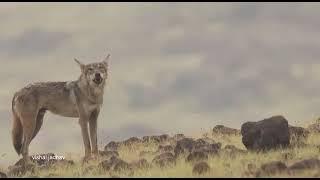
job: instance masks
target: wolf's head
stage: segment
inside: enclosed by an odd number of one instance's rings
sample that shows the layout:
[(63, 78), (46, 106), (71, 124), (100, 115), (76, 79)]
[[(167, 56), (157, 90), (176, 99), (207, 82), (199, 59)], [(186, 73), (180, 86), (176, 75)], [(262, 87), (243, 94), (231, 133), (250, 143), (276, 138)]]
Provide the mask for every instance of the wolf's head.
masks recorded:
[(110, 53), (102, 62), (98, 62), (94, 63), (86, 64), (81, 63), (79, 60), (75, 59), (74, 59), (79, 65), (81, 69), (81, 73), (82, 80), (86, 81), (89, 85), (93, 87), (97, 87), (104, 86), (106, 80), (108, 75), (108, 68)]

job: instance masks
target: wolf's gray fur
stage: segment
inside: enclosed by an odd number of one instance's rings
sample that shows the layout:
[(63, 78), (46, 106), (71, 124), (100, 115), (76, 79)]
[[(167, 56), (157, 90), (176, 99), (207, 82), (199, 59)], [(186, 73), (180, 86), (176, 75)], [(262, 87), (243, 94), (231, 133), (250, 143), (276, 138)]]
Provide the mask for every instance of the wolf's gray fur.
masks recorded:
[(108, 63), (109, 55), (101, 62), (84, 65), (76, 59), (75, 60), (79, 65), (81, 69), (81, 74), (77, 81), (63, 82), (48, 82), (34, 83), (23, 88), (14, 94), (12, 102), (13, 123), (12, 138), (14, 147), (19, 156), (21, 153), (26, 164), (29, 160), (28, 155), (28, 148), (30, 143), (39, 131), (42, 125), (46, 110), (56, 114), (67, 117), (78, 117), (83, 139), (85, 151), (85, 157), (90, 157), (91, 153), (95, 155), (98, 153), (97, 140), (97, 120), (103, 100), (104, 89), (108, 73)]

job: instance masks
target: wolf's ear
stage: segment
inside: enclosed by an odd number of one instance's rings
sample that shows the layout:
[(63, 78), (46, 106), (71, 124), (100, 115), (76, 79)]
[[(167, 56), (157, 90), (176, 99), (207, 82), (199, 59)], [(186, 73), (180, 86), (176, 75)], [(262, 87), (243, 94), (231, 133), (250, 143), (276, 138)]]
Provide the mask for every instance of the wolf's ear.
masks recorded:
[(83, 72), (85, 65), (75, 58), (74, 59), (74, 60), (80, 67)]
[(109, 53), (106, 58), (103, 60), (103, 64), (107, 67), (108, 67), (110, 55)]

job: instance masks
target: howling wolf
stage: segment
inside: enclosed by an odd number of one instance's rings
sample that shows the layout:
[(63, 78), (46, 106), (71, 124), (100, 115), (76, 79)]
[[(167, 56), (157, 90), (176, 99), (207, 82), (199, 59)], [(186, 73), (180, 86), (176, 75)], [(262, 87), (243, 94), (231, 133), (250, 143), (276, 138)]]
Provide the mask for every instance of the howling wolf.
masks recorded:
[(29, 144), (39, 131), (42, 125), (44, 116), (46, 111), (66, 117), (79, 118), (79, 122), (83, 139), (85, 154), (84, 159), (98, 154), (97, 137), (97, 120), (103, 100), (104, 89), (108, 73), (108, 65), (110, 54), (102, 61), (85, 65), (76, 59), (74, 59), (81, 69), (81, 74), (78, 80), (67, 82), (46, 82), (34, 83), (27, 86), (15, 93), (12, 102), (13, 125), (12, 134), (12, 139), (14, 147), (18, 155), (22, 154), (25, 164), (29, 164)]

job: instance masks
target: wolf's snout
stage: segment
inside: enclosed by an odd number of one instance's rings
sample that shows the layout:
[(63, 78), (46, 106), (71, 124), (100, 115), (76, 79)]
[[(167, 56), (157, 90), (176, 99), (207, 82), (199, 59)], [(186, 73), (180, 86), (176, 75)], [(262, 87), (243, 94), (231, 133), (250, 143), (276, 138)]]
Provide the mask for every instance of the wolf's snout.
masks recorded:
[(100, 74), (101, 73), (95, 73), (95, 77), (93, 81), (97, 84), (100, 84), (102, 82), (102, 78)]
[(100, 79), (101, 77), (100, 73), (95, 73), (95, 77), (96, 79)]

